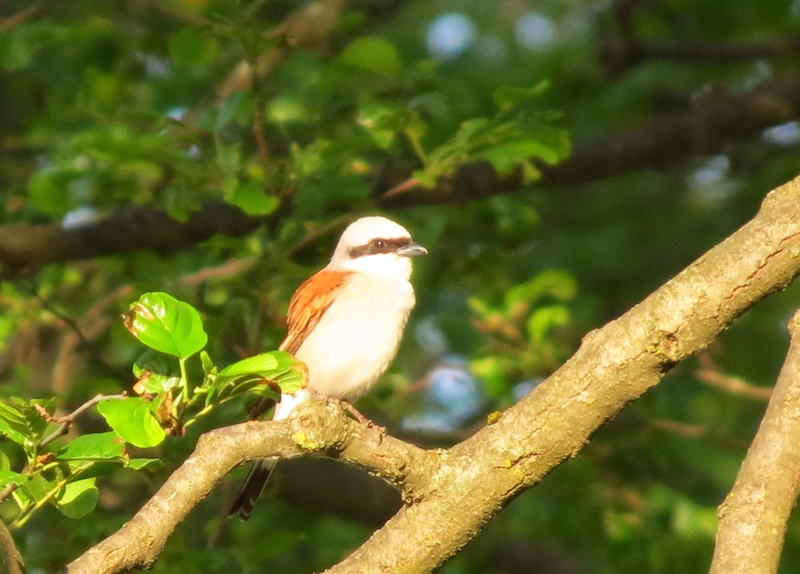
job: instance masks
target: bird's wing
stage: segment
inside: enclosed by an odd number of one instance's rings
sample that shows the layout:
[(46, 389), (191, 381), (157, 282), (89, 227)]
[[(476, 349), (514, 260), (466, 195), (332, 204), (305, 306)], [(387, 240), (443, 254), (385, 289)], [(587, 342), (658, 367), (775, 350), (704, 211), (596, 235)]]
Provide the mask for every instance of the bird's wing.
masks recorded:
[(324, 314), (335, 300), (338, 293), (346, 285), (353, 273), (352, 271), (338, 271), (323, 269), (313, 275), (298, 288), (291, 299), (288, 312), (288, 334), (278, 349), (295, 354), (304, 341), (321, 319)]

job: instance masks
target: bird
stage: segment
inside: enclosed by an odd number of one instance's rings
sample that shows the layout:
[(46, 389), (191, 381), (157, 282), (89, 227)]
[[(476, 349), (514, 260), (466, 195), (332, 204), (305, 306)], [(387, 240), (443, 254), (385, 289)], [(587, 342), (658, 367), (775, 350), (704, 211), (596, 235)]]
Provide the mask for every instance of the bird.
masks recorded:
[[(274, 409), (273, 420), (286, 419), (295, 407), (315, 394), (351, 403), (367, 393), (392, 362), (397, 352), (409, 315), (415, 304), (415, 293), (411, 282), (412, 258), (427, 254), (427, 250), (413, 241), (408, 231), (398, 223), (382, 216), (370, 216), (357, 219), (344, 230), (337, 243), (329, 263), (299, 286), (291, 298), (288, 311), (288, 332), (278, 349), (289, 352), (307, 368), (308, 385), (294, 394), (282, 394)], [(229, 516), (237, 514), (244, 520), (248, 519), (276, 463), (276, 459), (262, 459), (255, 462), (230, 508)], [(264, 406), (258, 406), (249, 413), (251, 419), (263, 414)]]

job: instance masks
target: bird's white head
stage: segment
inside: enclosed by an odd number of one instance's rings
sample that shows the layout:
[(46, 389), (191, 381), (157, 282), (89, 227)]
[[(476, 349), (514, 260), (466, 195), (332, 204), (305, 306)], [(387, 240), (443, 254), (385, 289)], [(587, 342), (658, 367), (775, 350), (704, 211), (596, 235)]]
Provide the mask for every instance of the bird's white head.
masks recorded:
[(408, 278), (411, 272), (411, 258), (420, 255), (428, 254), (426, 249), (412, 241), (409, 232), (403, 227), (395, 222), (381, 216), (372, 216), (358, 219), (349, 225), (340, 237), (328, 268), (402, 276)]

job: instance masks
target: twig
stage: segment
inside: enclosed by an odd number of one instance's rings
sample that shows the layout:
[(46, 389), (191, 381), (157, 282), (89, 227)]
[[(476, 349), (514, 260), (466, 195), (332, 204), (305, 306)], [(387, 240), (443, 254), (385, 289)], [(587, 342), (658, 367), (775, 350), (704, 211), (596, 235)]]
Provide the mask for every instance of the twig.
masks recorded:
[(701, 381), (721, 391), (735, 395), (744, 396), (756, 400), (765, 402), (769, 401), (773, 393), (773, 389), (754, 385), (741, 378), (723, 373), (713, 362), (707, 353), (700, 356), (699, 361), (702, 366), (695, 371), (695, 376)]
[(413, 178), (409, 178), (409, 179), (395, 186), (382, 194), (382, 199), (388, 199), (401, 194), (405, 191), (421, 185), (417, 179)]
[(0, 19), (0, 32), (6, 32), (36, 15), (42, 10), (46, 3), (44, 0), (37, 1), (28, 7), (13, 15), (7, 18)]
[(717, 433), (711, 427), (704, 425), (700, 425), (667, 419), (659, 418), (645, 420), (646, 424), (657, 430), (680, 436), (687, 438), (705, 438), (723, 446), (743, 450), (747, 448), (747, 443), (728, 436), (724, 436)]
[(201, 269), (193, 273), (185, 275), (180, 279), (180, 282), (189, 285), (197, 285), (216, 278), (226, 278), (239, 275), (248, 271), (254, 267), (258, 262), (258, 257), (249, 257), (245, 258), (233, 259), (223, 264), (218, 266)]
[(22, 557), (17, 548), (10, 531), (4, 522), (0, 519), (0, 551), (2, 551), (3, 557), (7, 567), (8, 574), (24, 574), (25, 568)]
[(353, 217), (350, 213), (336, 218), (319, 227), (314, 229), (307, 227), (305, 236), (295, 245), (290, 249), (290, 256), (293, 256), (302, 251), (321, 237), (339, 229), (344, 225), (352, 221)]
[(43, 447), (67, 433), (71, 425), (77, 417), (97, 404), (105, 400), (119, 400), (127, 398), (127, 393), (121, 393), (116, 395), (97, 395), (90, 399), (70, 413), (70, 414), (58, 417), (51, 417), (52, 422), (60, 423), (56, 429), (39, 443), (39, 447)]
[(31, 289), (29, 292), (35, 299), (39, 301), (42, 306), (65, 324), (76, 336), (79, 340), (81, 346), (87, 349), (97, 351), (93, 347), (93, 343), (85, 336), (82, 330), (74, 319), (66, 314), (60, 311), (44, 297), (38, 293), (35, 289)]
[(251, 61), (249, 66), (251, 82), (251, 90), (253, 101), (253, 119), (252, 132), (256, 141), (259, 158), (266, 174), (270, 172), (270, 164), (269, 153), (264, 129), (263, 102), (261, 96), (261, 89), (260, 79), (256, 69), (255, 61)]
[(6, 498), (12, 494), (20, 485), (13, 483), (4, 487), (0, 492), (0, 503), (4, 502)]

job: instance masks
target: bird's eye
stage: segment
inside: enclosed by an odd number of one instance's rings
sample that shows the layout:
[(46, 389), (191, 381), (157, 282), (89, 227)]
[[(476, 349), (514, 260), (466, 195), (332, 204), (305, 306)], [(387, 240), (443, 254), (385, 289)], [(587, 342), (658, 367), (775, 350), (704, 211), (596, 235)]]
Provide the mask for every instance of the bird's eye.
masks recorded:
[(376, 249), (381, 250), (385, 248), (386, 247), (386, 243), (384, 240), (380, 239), (374, 239), (373, 242), (373, 247)]

